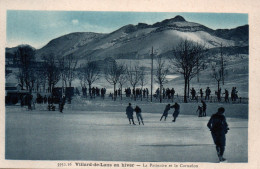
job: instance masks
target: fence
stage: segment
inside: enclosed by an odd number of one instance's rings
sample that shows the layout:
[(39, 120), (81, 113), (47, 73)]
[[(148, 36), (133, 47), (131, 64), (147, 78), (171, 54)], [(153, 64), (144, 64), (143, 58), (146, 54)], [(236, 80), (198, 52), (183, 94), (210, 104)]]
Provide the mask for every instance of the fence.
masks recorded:
[[(92, 100), (99, 99), (107, 100), (120, 101), (118, 100), (126, 101), (130, 101), (147, 102), (151, 102), (151, 95), (145, 96), (146, 97), (140, 96), (136, 96), (135, 98), (133, 94), (127, 97), (124, 93), (122, 96), (117, 96), (115, 99), (113, 95), (106, 94), (104, 97), (98, 96), (94, 96), (90, 97), (89, 95), (85, 97), (81, 96), (83, 98)], [(221, 97), (219, 101), (217, 97), (218, 96), (210, 96), (209, 99), (205, 99), (205, 97), (202, 98), (198, 96), (193, 99), (191, 97), (187, 97), (187, 102), (191, 103), (192, 102), (197, 103), (202, 101), (200, 100), (204, 100), (205, 102), (212, 103), (230, 103), (234, 104), (235, 103), (244, 104), (248, 104), (249, 100), (249, 99), (244, 97), (240, 97), (232, 101), (230, 97), (229, 96), (228, 100), (225, 100), (225, 97)], [(176, 95), (174, 97), (168, 98), (165, 97), (164, 99), (162, 96), (162, 103), (167, 103), (174, 102), (183, 103), (184, 101), (184, 96)], [(152, 101), (156, 103), (159, 103), (160, 101), (159, 97), (153, 96)]]

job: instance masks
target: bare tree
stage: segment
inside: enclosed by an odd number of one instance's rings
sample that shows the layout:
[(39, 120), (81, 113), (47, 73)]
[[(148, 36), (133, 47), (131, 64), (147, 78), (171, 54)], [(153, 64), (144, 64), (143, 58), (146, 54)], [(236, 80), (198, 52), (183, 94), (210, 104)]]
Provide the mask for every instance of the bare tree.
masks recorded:
[(225, 78), (227, 75), (227, 73), (225, 69), (226, 65), (226, 61), (224, 57), (223, 48), (222, 44), (221, 42), (220, 54), (220, 58), (221, 72), (222, 80), (221, 78), (223, 86), (224, 84)]
[(217, 82), (218, 88), (218, 92), (220, 88), (220, 82), (222, 79), (222, 73), (221, 66), (219, 67), (216, 65), (212, 65), (212, 71), (211, 75)]
[(184, 79), (184, 101), (186, 104), (187, 100), (187, 95), (189, 92), (189, 88), (190, 80), (203, 69), (204, 56), (203, 53), (205, 49), (204, 46), (202, 46), (197, 43), (191, 42), (193, 41), (184, 40), (177, 45), (173, 51), (173, 55), (169, 57), (170, 62), (174, 65), (173, 66), (172, 68), (182, 75), (183, 75)]
[(43, 65), (45, 72), (44, 71), (45, 75), (45, 78), (46, 76), (49, 92), (53, 92), (52, 91), (55, 86), (59, 81), (60, 79), (60, 72), (58, 64), (57, 57), (53, 54), (48, 55), (50, 56), (43, 56), (44, 63)]
[[(146, 83), (146, 81), (147, 83), (145, 73), (145, 69), (146, 68), (142, 67), (140, 69), (140, 79), (141, 91), (145, 90), (143, 89), (144, 85), (148, 84)], [(141, 101), (143, 96), (143, 95), (141, 92)]]
[(124, 66), (122, 73), (119, 78), (118, 82), (120, 87), (121, 93), (121, 97), (120, 95), (122, 101), (123, 89), (124, 88), (122, 88), (125, 83), (126, 85), (127, 79), (128, 81), (127, 76), (127, 70), (126, 72), (127, 69), (125, 65)]
[(59, 61), (59, 65), (61, 73), (61, 78), (65, 85), (65, 87), (71, 87), (72, 82), (76, 77), (76, 69), (78, 61), (78, 59), (75, 55), (69, 54), (71, 55), (63, 56)]
[(162, 88), (163, 84), (167, 83), (168, 82), (166, 78), (167, 75), (169, 71), (168, 68), (165, 67), (165, 60), (163, 60), (161, 55), (158, 55), (156, 59), (156, 62), (157, 66), (155, 82), (159, 84), (160, 94), (160, 104), (162, 101)]
[(125, 68), (124, 65), (118, 64), (116, 61), (115, 63), (107, 67), (104, 74), (105, 74), (105, 78), (108, 82), (114, 86), (114, 100), (116, 100), (116, 96), (115, 93), (116, 89), (116, 85), (119, 81), (120, 77), (124, 72)]
[[(92, 62), (90, 58), (86, 60), (88, 61), (87, 62), (86, 64), (82, 64), (79, 69), (80, 73), (79, 72), (80, 76), (79, 77), (83, 79), (82, 83), (84, 84), (87, 83), (89, 88), (89, 92), (90, 91), (92, 90), (90, 90), (93, 83), (100, 78), (100, 69), (98, 67), (97, 63), (93, 61)], [(90, 92), (89, 93), (90, 97), (92, 97), (92, 93)]]
[[(131, 66), (127, 68), (127, 76), (130, 83), (133, 88), (134, 92), (135, 90), (135, 88), (138, 83), (139, 83), (141, 75), (141, 73), (139, 65), (134, 65), (133, 67)], [(136, 92), (132, 93), (134, 94), (134, 98), (136, 101)]]
[(26, 45), (28, 46), (22, 46), (18, 47), (17, 52), (16, 50), (15, 57), (19, 59), (18, 63), (19, 71), (17, 75), (19, 83), (22, 89), (24, 88), (24, 87), (31, 92), (34, 86), (36, 78), (35, 73), (35, 49), (30, 46)]

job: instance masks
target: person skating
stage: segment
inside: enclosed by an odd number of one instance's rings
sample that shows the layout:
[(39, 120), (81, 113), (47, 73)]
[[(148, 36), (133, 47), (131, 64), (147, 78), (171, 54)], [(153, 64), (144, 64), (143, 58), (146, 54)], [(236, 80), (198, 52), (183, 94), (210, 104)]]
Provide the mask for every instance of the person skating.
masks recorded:
[(144, 126), (143, 118), (141, 112), (142, 112), (140, 107), (139, 106), (135, 106), (137, 107), (133, 110), (136, 112), (136, 115), (140, 126), (140, 120)]
[(130, 102), (128, 107), (127, 105), (126, 112), (127, 116), (129, 120), (130, 125), (131, 123), (131, 119), (133, 124), (133, 125), (137, 125), (134, 123), (133, 114), (134, 111), (131, 105), (131, 104)]
[(164, 121), (166, 121), (168, 115), (168, 111), (169, 111), (171, 107), (169, 103), (168, 105), (166, 105), (164, 112), (160, 119), (160, 122), (164, 116), (165, 117)]
[(226, 120), (225, 116), (223, 115), (225, 111), (226, 110), (222, 107), (221, 106), (218, 110), (218, 112), (212, 115), (207, 125), (208, 128), (210, 129), (213, 140), (216, 146), (217, 155), (218, 155), (220, 163), (221, 162), (226, 160), (223, 156), (225, 149), (226, 142), (226, 138), (225, 136), (227, 133), (229, 129)]
[(171, 107), (175, 109), (175, 111), (173, 113), (173, 118), (172, 122), (175, 122), (180, 112), (180, 105), (175, 102), (175, 104)]

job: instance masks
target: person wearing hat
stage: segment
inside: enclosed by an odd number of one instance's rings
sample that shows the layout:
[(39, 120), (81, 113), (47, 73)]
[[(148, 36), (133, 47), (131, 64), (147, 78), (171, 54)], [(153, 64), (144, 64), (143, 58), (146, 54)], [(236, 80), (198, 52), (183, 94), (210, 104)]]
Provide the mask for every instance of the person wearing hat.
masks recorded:
[(218, 108), (218, 112), (212, 115), (207, 125), (208, 128), (210, 129), (213, 140), (216, 146), (217, 155), (218, 155), (220, 163), (222, 161), (226, 161), (226, 160), (223, 156), (225, 149), (226, 142), (226, 138), (225, 136), (229, 130), (228, 125), (226, 121), (226, 119), (224, 115), (225, 110), (223, 107), (219, 107), (221, 108)]

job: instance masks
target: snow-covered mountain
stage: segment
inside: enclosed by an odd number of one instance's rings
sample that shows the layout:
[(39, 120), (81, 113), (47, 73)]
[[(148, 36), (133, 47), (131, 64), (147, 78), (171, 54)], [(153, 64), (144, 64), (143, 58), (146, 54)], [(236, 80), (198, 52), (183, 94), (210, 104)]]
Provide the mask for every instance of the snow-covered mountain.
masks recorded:
[(164, 20), (151, 25), (144, 23), (140, 23), (136, 25), (126, 25), (115, 31), (107, 34), (84, 32), (77, 32), (62, 36), (52, 40), (45, 46), (36, 52), (37, 56), (38, 57), (52, 53), (60, 56), (72, 54), (82, 59), (86, 57), (91, 57), (97, 59), (103, 59), (108, 57), (117, 58), (125, 58), (129, 59), (138, 57), (143, 58), (149, 56), (152, 45), (158, 54), (164, 54), (169, 53), (170, 50), (181, 41), (187, 39), (204, 45), (208, 48), (213, 48), (220, 47), (220, 44), (227, 47), (240, 46), (238, 47), (248, 46), (248, 25), (247, 25), (232, 29), (220, 29), (214, 30), (200, 24), (187, 21), (181, 16), (177, 16), (173, 18)]

